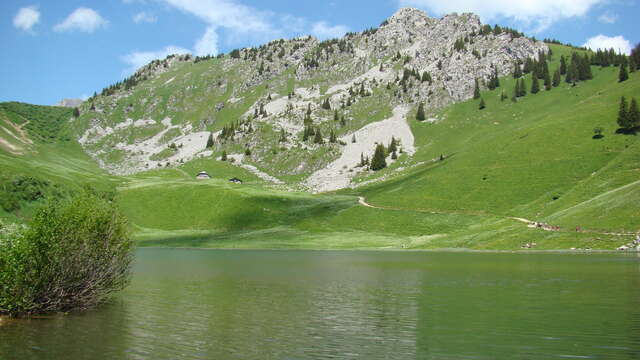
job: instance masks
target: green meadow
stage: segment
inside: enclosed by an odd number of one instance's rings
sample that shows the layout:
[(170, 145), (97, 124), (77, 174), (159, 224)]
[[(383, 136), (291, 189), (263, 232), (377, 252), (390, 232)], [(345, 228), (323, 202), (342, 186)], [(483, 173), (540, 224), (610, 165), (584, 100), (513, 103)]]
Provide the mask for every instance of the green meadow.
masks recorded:
[[(361, 187), (325, 194), (286, 191), (266, 183), (242, 168), (210, 158), (198, 159), (176, 167), (119, 177), (108, 174), (83, 152), (79, 144), (66, 136), (65, 124), (55, 127), (56, 138), (42, 138), (42, 127), (25, 128), (33, 141), (21, 155), (0, 150), (0, 177), (5, 185), (18, 175), (46, 180), (63, 192), (73, 192), (86, 184), (96, 189), (112, 191), (140, 246), (230, 248), (381, 249), (465, 249), (514, 250), (526, 243), (536, 243), (535, 249), (548, 250), (578, 248), (613, 249), (631, 240), (629, 233), (640, 230), (640, 142), (635, 135), (616, 134), (618, 103), (621, 96), (640, 98), (640, 74), (635, 72), (623, 83), (617, 83), (618, 68), (591, 67), (595, 79), (571, 85), (562, 81), (561, 86), (510, 101), (515, 82), (511, 77), (501, 78), (497, 90), (481, 92), (487, 108), (478, 109), (479, 100), (469, 100), (438, 111), (426, 109), (436, 122), (417, 122), (414, 110), (407, 119), (414, 133), (417, 151), (413, 157), (401, 156), (400, 161), (379, 172), (359, 175), (357, 181), (386, 178)], [(1, 120), (21, 124), (34, 117), (60, 116), (60, 108), (43, 107), (34, 115), (14, 104), (0, 107)], [(44, 197), (31, 201), (20, 199), (20, 209), (15, 211), (0, 210), (0, 216), (7, 221), (27, 221), (34, 209), (44, 201)], [(552, 44), (553, 56), (549, 71), (555, 71), (561, 55), (569, 56), (574, 49)], [(547, 223), (559, 227), (559, 231), (547, 231), (529, 227), (514, 217)], [(378, 106), (371, 99), (359, 105), (357, 116), (366, 118), (367, 106)], [(194, 175), (203, 169), (213, 175), (212, 180), (196, 180)], [(603, 138), (593, 139), (595, 126), (604, 128)], [(238, 186), (227, 181), (233, 176), (245, 182)], [(205, 63), (195, 64), (197, 72), (206, 71)], [(367, 119), (355, 118), (351, 124), (368, 123)], [(371, 207), (360, 205), (357, 198), (362, 196)], [(226, 110), (241, 113), (246, 109), (239, 107)], [(506, 93), (508, 99), (501, 101), (501, 91)], [(13, 141), (4, 132), (0, 134), (7, 141)], [(290, 183), (300, 179), (284, 176)], [(530, 75), (526, 75), (527, 87), (531, 85)]]

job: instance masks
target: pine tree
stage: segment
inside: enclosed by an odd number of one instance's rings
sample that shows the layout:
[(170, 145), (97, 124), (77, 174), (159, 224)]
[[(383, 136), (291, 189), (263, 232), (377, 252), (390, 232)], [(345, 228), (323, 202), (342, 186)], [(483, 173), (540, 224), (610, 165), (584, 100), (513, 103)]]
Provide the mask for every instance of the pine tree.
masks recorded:
[(331, 143), (335, 143), (337, 142), (337, 138), (334, 130), (332, 129), (330, 133), (330, 137), (329, 142)]
[(522, 75), (522, 71), (519, 63), (517, 61), (515, 62), (514, 63), (514, 67), (513, 78), (515, 79), (519, 79)]
[(344, 115), (342, 117), (341, 115), (340, 124), (342, 127), (346, 126), (346, 121)]
[(554, 73), (552, 84), (553, 87), (557, 87), (560, 85), (561, 79), (561, 73), (559, 67)]
[(634, 73), (636, 70), (637, 65), (634, 58), (632, 57), (630, 57), (629, 60), (629, 71), (630, 73)]
[(520, 81), (518, 80), (516, 80), (514, 91), (513, 98), (511, 99), (514, 99), (518, 97), (520, 97)]
[(76, 119), (77, 118), (80, 116), (80, 112), (78, 108), (79, 107), (75, 107), (73, 111), (73, 115)]
[(395, 150), (391, 153), (391, 158), (392, 160), (396, 160), (397, 158), (397, 154)]
[(539, 91), (540, 90), (538, 77), (534, 74), (533, 73), (532, 80), (531, 93), (534, 94), (538, 93)]
[(546, 90), (548, 91), (552, 89), (552, 83), (550, 75), (548, 71), (548, 69), (545, 73), (544, 79), (544, 83), (545, 89)]
[(475, 80), (474, 96), (472, 97), (475, 99), (479, 99), (481, 95), (480, 96), (480, 91), (479, 82), (477, 78)]
[(519, 96), (521, 97), (526, 96), (527, 93), (525, 80), (523, 77), (520, 81), (520, 85), (519, 87), (520, 91)]
[(479, 110), (481, 110), (485, 108), (486, 106), (485, 101), (484, 103), (484, 99), (481, 98), (480, 101), (479, 106)]
[(379, 143), (376, 147), (374, 155), (372, 159), (371, 158), (371, 163), (370, 168), (375, 171), (380, 170), (386, 167), (387, 166), (385, 158), (385, 150), (383, 145)]
[(619, 78), (619, 82), (621, 82), (626, 81), (629, 77), (626, 64), (624, 62), (620, 64)]
[(390, 143), (388, 147), (388, 152), (393, 152), (397, 151), (397, 143), (396, 139), (392, 136), (391, 142)]
[(339, 121), (338, 109), (337, 111), (337, 108), (334, 112), (334, 116), (333, 120), (335, 121)]
[(355, 134), (353, 134), (351, 142), (354, 143), (356, 143), (356, 138)]
[(221, 157), (221, 161), (226, 161), (227, 159), (227, 154), (225, 150), (223, 150)]
[(251, 156), (251, 152), (250, 148), (247, 147), (245, 150), (245, 155), (247, 156)]
[(418, 108), (416, 116), (416, 119), (419, 121), (424, 121), (426, 118), (424, 110), (424, 106), (423, 102), (420, 102)]
[(625, 98), (623, 95), (620, 102), (618, 115), (617, 122), (621, 129), (629, 129), (631, 126), (629, 119), (627, 107), (627, 103)]
[(207, 138), (206, 148), (210, 148), (213, 147), (214, 144), (213, 133), (210, 133), (208, 139)]
[(637, 102), (635, 98), (632, 98), (627, 115), (629, 127), (632, 128), (639, 128), (640, 126), (640, 113), (639, 111)]
[(315, 132), (314, 143), (317, 144), (322, 144), (324, 143), (320, 129), (318, 128)]
[(567, 69), (566, 60), (564, 56), (561, 56), (560, 61), (560, 73), (561, 75), (565, 75), (567, 71)]

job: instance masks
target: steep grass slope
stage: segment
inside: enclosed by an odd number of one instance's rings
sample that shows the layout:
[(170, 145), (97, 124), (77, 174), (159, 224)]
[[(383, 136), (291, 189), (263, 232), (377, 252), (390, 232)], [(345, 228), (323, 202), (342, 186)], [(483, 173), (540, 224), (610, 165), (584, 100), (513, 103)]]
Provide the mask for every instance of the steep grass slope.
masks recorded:
[[(620, 96), (640, 98), (640, 73), (632, 73), (630, 79), (622, 83), (617, 82), (618, 69), (593, 67), (594, 79), (573, 86), (563, 82), (560, 87), (521, 98), (516, 103), (499, 100), (503, 88), (510, 97), (514, 87), (514, 79), (502, 79), (502, 87), (482, 94), (488, 108), (479, 111), (477, 100), (454, 105), (445, 110), (437, 123), (412, 123), (419, 150), (413, 160), (427, 163), (389, 181), (364, 187), (357, 193), (375, 205), (400, 208), (407, 210), (429, 210), (503, 217), (521, 217), (553, 224), (565, 229), (573, 229), (577, 226), (597, 232), (637, 231), (640, 227), (640, 142), (636, 136), (616, 134), (616, 118)], [(553, 46), (555, 64), (551, 66), (552, 73), (561, 55), (569, 55), (572, 50), (562, 46)], [(604, 138), (594, 139), (593, 128), (604, 127)], [(394, 175), (393, 167), (380, 174)], [(441, 154), (445, 155), (445, 161), (435, 161)], [(474, 246), (483, 246), (478, 240)], [(527, 76), (528, 87), (532, 84)]]

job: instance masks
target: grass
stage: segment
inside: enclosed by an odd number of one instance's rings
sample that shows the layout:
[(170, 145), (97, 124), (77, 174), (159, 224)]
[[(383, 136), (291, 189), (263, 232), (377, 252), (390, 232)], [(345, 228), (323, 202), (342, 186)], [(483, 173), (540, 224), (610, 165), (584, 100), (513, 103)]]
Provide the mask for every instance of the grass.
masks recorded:
[[(522, 98), (516, 103), (499, 101), (500, 90), (505, 89), (509, 94), (513, 87), (513, 79), (502, 79), (502, 88), (482, 93), (488, 108), (480, 111), (474, 100), (451, 106), (442, 112), (440, 121), (434, 124), (411, 122), (419, 150), (412, 160), (429, 162), (389, 181), (368, 186), (357, 192), (345, 192), (364, 196), (375, 205), (400, 207), (408, 210), (431, 209), (501, 216), (520, 216), (572, 228), (576, 226), (606, 230), (638, 230), (640, 207), (638, 199), (640, 166), (640, 143), (635, 136), (615, 135), (617, 107), (620, 96), (640, 97), (640, 80), (637, 72), (625, 83), (617, 83), (617, 68), (602, 69), (593, 67), (594, 79), (572, 87), (564, 82), (560, 87)], [(569, 55), (569, 48), (553, 46), (555, 63), (549, 67), (554, 70), (561, 54)], [(605, 138), (596, 140), (591, 137), (596, 126), (605, 128)], [(443, 162), (430, 162), (441, 154), (447, 156)]]
[[(227, 162), (215, 161), (213, 157), (197, 159), (175, 168), (160, 169), (125, 177), (109, 176), (84, 154), (75, 142), (37, 143), (33, 148), (34, 152), (19, 156), (0, 153), (0, 170), (42, 176), (64, 184), (86, 182), (118, 188), (117, 202), (125, 213), (141, 246), (240, 248), (294, 248), (317, 249), (389, 248), (422, 249), (463, 248), (489, 250), (518, 249), (525, 243), (537, 243), (536, 249), (558, 249), (579, 248), (612, 249), (627, 242), (630, 238), (602, 233), (637, 230), (640, 226), (640, 142), (636, 136), (615, 134), (617, 105), (621, 96), (640, 98), (640, 75), (636, 71), (627, 82), (617, 83), (617, 69), (593, 67), (594, 79), (572, 87), (568, 84), (519, 99), (517, 103), (499, 101), (502, 89), (510, 96), (515, 82), (509, 77), (501, 79), (501, 88), (481, 92), (488, 108), (480, 111), (475, 100), (453, 105), (439, 112), (437, 123), (417, 123), (412, 112), (408, 116), (418, 150), (412, 158), (404, 156), (395, 165), (374, 174), (359, 175), (360, 181), (388, 175), (388, 180), (330, 194), (315, 195), (275, 190), (251, 173)], [(185, 87), (186, 82), (221, 76), (218, 59), (189, 66), (183, 64), (136, 90), (131, 100), (138, 115), (157, 114), (141, 112), (139, 100), (154, 86), (166, 106), (174, 86)], [(302, 176), (291, 171), (300, 160), (306, 159), (312, 166), (336, 155), (326, 147), (309, 154), (298, 151), (280, 151), (276, 142), (278, 131), (265, 129), (266, 142), (271, 141), (275, 150), (268, 158), (275, 166), (268, 171), (290, 182), (301, 181)], [(389, 116), (390, 107), (383, 106), (372, 112), (377, 100), (387, 95), (384, 90), (374, 90), (374, 96), (362, 99), (348, 110), (353, 119), (342, 132)], [(264, 85), (246, 90), (243, 100), (216, 113), (216, 120), (208, 129), (219, 129), (247, 109), (251, 103), (265, 94)], [(198, 95), (190, 98), (200, 115), (189, 119), (195, 126), (209, 112), (204, 108), (227, 96), (235, 74), (232, 70), (227, 86), (211, 92), (216, 94), (208, 105), (197, 101)], [(559, 225), (562, 230), (553, 232), (527, 228), (525, 224), (509, 218), (514, 216)], [(293, 86), (309, 86), (309, 80), (297, 84), (285, 73), (281, 84), (274, 80), (271, 90), (285, 92)], [(553, 44), (554, 58), (549, 70), (554, 71), (561, 55), (568, 56), (574, 50)], [(357, 196), (364, 196), (369, 203), (389, 209), (368, 208), (357, 204)], [(194, 174), (206, 170), (215, 179), (197, 182)], [(593, 127), (605, 128), (603, 139), (592, 139)], [(231, 176), (243, 179), (244, 185), (229, 184)], [(162, 85), (174, 77), (174, 81), (164, 89)], [(586, 232), (575, 232), (576, 225), (582, 227)], [(406, 169), (401, 172), (394, 172), (399, 165)], [(326, 117), (331, 118), (334, 113), (325, 110)]]

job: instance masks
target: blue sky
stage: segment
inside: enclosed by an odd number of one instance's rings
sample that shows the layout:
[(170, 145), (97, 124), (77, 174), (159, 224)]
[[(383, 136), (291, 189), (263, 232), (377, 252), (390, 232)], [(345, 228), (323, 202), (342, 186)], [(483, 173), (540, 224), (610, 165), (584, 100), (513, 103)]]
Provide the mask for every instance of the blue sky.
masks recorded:
[(0, 33), (2, 38), (0, 101), (17, 101), (50, 105), (64, 98), (86, 97), (119, 80), (154, 58), (163, 58), (169, 53), (191, 52), (198, 55), (230, 51), (235, 48), (256, 45), (278, 38), (310, 34), (322, 39), (339, 36), (348, 31), (358, 31), (377, 25), (401, 7), (410, 6), (424, 10), (431, 16), (441, 16), (446, 13), (471, 11), (480, 15), (483, 22), (513, 27), (538, 38), (553, 38), (576, 45), (588, 44), (593, 47), (613, 47), (625, 52), (639, 42), (637, 19), (640, 14), (640, 4), (635, 0), (353, 0), (346, 1), (236, 0), (98, 0), (31, 1), (3, 0), (0, 4)]

